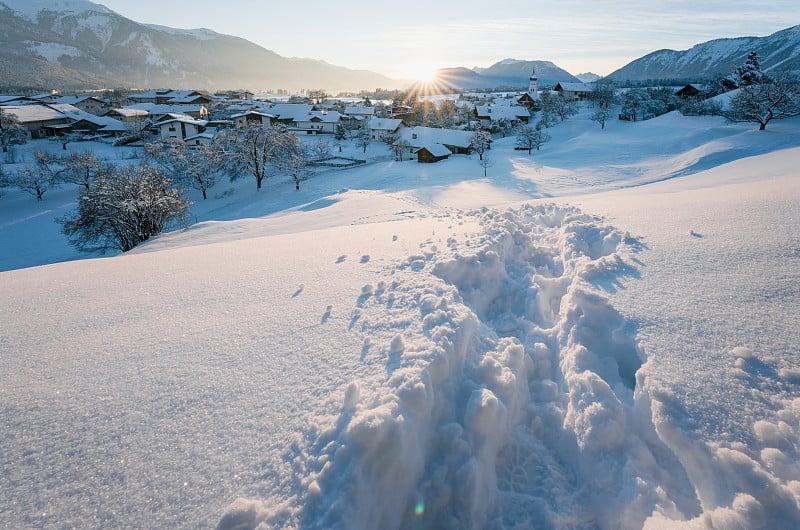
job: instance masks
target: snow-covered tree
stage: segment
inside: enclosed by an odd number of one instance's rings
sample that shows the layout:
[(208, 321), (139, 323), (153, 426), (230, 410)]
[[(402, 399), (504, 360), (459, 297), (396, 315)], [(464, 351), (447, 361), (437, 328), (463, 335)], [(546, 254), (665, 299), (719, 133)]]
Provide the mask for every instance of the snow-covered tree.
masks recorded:
[(644, 111), (646, 103), (650, 98), (645, 89), (630, 89), (623, 95), (622, 102), (622, 114), (631, 118), (635, 122), (639, 119), (644, 119)]
[(486, 152), (490, 149), (492, 141), (491, 134), (484, 130), (477, 130), (470, 135), (470, 146), (473, 151), (479, 154), (479, 159), (482, 160)]
[(356, 130), (355, 135), (355, 141), (357, 145), (363, 149), (363, 153), (366, 153), (367, 148), (371, 142), (371, 130), (369, 126), (369, 122), (366, 120), (362, 122), (360, 127)]
[(766, 82), (741, 86), (736, 94), (732, 96), (727, 109), (723, 113), (728, 120), (735, 122), (758, 122), (760, 130), (765, 130), (768, 123), (772, 120), (800, 116), (800, 86), (797, 81), (790, 80), (787, 76), (782, 76)]
[(589, 95), (589, 99), (595, 109), (608, 109), (618, 101), (616, 85), (611, 80), (599, 80), (594, 83), (591, 91)]
[(172, 178), (178, 184), (196, 189), (202, 193), (203, 199), (207, 199), (207, 191), (215, 186), (217, 182), (217, 175), (221, 170), (222, 163), (218, 156), (219, 150), (211, 146), (204, 145), (192, 147), (188, 146), (181, 138), (171, 138), (167, 144), (160, 143), (151, 143), (145, 144), (144, 153)]
[(296, 136), (285, 128), (277, 126), (269, 127), (264, 127), (260, 124), (250, 124), (221, 132), (218, 147), (218, 154), (223, 162), (224, 166), (231, 174), (231, 178), (235, 179), (246, 174), (250, 174), (255, 178), (257, 191), (261, 189), (264, 180), (278, 172), (291, 148), (299, 141)]
[(26, 129), (20, 125), (15, 114), (7, 112), (0, 106), (0, 144), (4, 153), (8, 151), (8, 145), (22, 144), (26, 143), (28, 139), (28, 133)]
[[(347, 136), (347, 128), (341, 122), (336, 125), (334, 133), (334, 138), (339, 142), (343, 141)], [(341, 152), (341, 147), (340, 150)]]
[(78, 210), (71, 216), (61, 219), (63, 231), (73, 245), (82, 250), (103, 250), (116, 249), (124, 252), (160, 233), (169, 223), (185, 221), (191, 202), (183, 198), (184, 190), (174, 187), (174, 182), (157, 168), (149, 166), (128, 166), (97, 175), (93, 187), (81, 195), (78, 202)]
[(737, 67), (732, 77), (739, 87), (765, 83), (770, 81), (769, 76), (762, 71), (758, 52), (751, 51), (745, 63)]
[(529, 155), (530, 155), (533, 148), (539, 150), (543, 144), (550, 140), (550, 135), (541, 127), (537, 126), (533, 128), (526, 126), (521, 126), (517, 128), (517, 138), (516, 145), (518, 148), (527, 150)]
[(38, 201), (42, 201), (45, 193), (50, 189), (59, 184), (62, 170), (61, 161), (57, 155), (46, 151), (37, 151), (33, 153), (34, 159), (34, 163), (18, 169), (15, 175), (10, 178), (10, 184), (22, 190), (35, 196)]
[(405, 154), (409, 147), (408, 141), (401, 136), (395, 139), (391, 144), (392, 149), (396, 156), (398, 161), (402, 162)]
[(331, 150), (329, 142), (326, 139), (320, 138), (311, 147), (311, 157), (316, 160), (319, 160), (327, 158), (331, 156)]
[(578, 111), (575, 103), (568, 101), (559, 93), (544, 91), (541, 96), (541, 107), (543, 112), (558, 117), (561, 121), (565, 121), (569, 117), (575, 115)]
[(97, 159), (91, 151), (84, 151), (71, 153), (62, 161), (64, 167), (62, 175), (62, 180), (69, 183), (76, 184), (83, 187), (84, 191), (88, 191), (92, 181), (97, 173), (108, 169), (109, 163), (103, 163)]

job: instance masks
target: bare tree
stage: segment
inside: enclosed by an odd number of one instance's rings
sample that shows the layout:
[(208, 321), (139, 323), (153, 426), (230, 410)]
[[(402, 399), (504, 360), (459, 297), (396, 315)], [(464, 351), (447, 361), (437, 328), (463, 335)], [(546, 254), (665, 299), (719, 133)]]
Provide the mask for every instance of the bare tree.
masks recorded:
[(148, 166), (129, 166), (98, 175), (91, 189), (82, 194), (78, 202), (78, 210), (71, 216), (61, 219), (63, 231), (73, 245), (82, 250), (92, 251), (116, 249), (124, 252), (160, 233), (169, 223), (185, 221), (191, 202), (183, 198), (183, 190), (174, 187), (174, 182), (156, 168)]
[(494, 160), (487, 151), (478, 161), (479, 165), (484, 169), (484, 177), (486, 177), (488, 168), (494, 165)]

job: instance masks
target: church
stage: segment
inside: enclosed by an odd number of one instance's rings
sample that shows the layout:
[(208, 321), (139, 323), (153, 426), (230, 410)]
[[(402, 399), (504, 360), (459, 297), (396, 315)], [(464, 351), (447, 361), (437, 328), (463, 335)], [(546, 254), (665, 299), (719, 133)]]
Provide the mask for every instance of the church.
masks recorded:
[(526, 107), (532, 110), (538, 110), (540, 103), (540, 97), (538, 91), (538, 78), (535, 72), (535, 68), (532, 68), (532, 72), (531, 72), (528, 90), (517, 99), (517, 103)]

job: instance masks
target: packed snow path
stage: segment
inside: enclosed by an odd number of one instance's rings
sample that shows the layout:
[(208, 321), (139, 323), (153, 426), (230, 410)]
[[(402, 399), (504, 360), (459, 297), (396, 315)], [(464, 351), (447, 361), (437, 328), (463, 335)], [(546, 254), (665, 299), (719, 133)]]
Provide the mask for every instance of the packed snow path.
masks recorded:
[(636, 374), (642, 362), (631, 327), (611, 305), (603, 290), (614, 290), (623, 276), (637, 274), (634, 259), (636, 240), (577, 210), (549, 205), (525, 206), (515, 210), (473, 212), (459, 217), (478, 221), (481, 228), (471, 235), (447, 234), (443, 246), (432, 239), (375, 285), (365, 285), (355, 305), (352, 325), (363, 334), (362, 362), (385, 364), (386, 380), (354, 380), (346, 390), (341, 414), (322, 423), (313, 445), (297, 447), (290, 457), (304, 481), (304, 500), (276, 509), (241, 499), (232, 505), (220, 522), (219, 528), (275, 527), (410, 528), (419, 523), (428, 528), (540, 527), (545, 528), (640, 527), (656, 507), (694, 517), (701, 511), (685, 472), (671, 451), (660, 441), (651, 422), (648, 397), (637, 389)]

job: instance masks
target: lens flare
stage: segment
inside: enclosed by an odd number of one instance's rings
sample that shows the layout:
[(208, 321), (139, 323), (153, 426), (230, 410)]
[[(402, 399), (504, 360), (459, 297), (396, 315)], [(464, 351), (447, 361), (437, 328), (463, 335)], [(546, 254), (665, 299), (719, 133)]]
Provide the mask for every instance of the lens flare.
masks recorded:
[(423, 501), (419, 501), (415, 506), (414, 512), (415, 511), (415, 516), (421, 517), (424, 513), (425, 506)]

